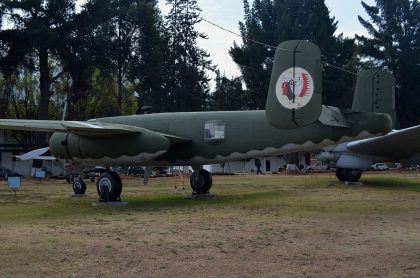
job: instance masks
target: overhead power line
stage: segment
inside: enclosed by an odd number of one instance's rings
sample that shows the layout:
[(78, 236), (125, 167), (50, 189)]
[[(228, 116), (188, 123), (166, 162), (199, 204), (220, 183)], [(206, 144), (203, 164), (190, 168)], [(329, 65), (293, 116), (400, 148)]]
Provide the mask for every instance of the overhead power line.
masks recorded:
[[(264, 43), (248, 37), (242, 35), (232, 31), (219, 25), (204, 18), (201, 18), (201, 20), (209, 24), (226, 32), (230, 33), (243, 39), (268, 48), (273, 49), (278, 49), (286, 51), (292, 52), (291, 50), (283, 48), (281, 48), (268, 44)], [(357, 76), (358, 74), (350, 71), (338, 66), (336, 66), (324, 61), (321, 62), (326, 66)]]
[[(220, 29), (232, 34), (241, 38), (252, 42), (272, 49), (277, 49), (278, 47), (261, 42), (247, 37), (241, 35), (237, 33), (223, 27), (217, 24), (203, 18), (201, 18), (202, 20)], [(289, 51), (291, 50), (287, 49), (280, 48), (282, 50)]]
[(326, 66), (342, 71), (353, 75), (358, 76), (358, 73), (350, 71), (340, 67), (336, 66), (324, 61), (321, 61), (321, 63), (322, 63)]

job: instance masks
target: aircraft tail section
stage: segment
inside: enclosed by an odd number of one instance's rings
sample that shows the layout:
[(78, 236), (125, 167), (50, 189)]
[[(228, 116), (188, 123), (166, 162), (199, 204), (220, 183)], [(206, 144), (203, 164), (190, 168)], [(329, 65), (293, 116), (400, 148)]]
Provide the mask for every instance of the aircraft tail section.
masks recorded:
[(272, 126), (282, 129), (289, 129), (306, 126), (316, 121), (320, 115), (322, 110), (322, 83), (321, 54), (320, 49), (314, 44), (308, 41), (296, 40), (283, 42), (279, 45), (276, 50), (271, 78), (266, 106), (266, 115), (267, 119)]
[(395, 125), (396, 114), (395, 109), (395, 79), (393, 75), (386, 71), (375, 69), (362, 70), (358, 77), (353, 101), (352, 110), (360, 112), (368, 112), (385, 113), (390, 115), (393, 121), (393, 125)]

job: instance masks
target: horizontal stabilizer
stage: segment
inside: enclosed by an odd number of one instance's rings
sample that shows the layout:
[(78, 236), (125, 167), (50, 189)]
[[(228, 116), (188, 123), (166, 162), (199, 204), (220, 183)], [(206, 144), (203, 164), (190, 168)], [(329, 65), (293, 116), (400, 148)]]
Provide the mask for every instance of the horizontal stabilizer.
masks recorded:
[(322, 112), (318, 120), (324, 125), (328, 126), (332, 126), (350, 128), (350, 124), (349, 123), (344, 116), (339, 108), (330, 106), (322, 106)]

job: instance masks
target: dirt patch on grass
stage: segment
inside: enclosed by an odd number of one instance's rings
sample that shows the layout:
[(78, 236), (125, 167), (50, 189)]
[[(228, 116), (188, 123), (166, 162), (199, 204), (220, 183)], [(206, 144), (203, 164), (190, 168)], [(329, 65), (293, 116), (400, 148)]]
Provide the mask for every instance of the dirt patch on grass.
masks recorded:
[[(8, 277), (42, 276), (77, 277), (224, 277), (364, 277), (368, 276), (389, 277), (420, 277), (420, 193), (411, 187), (389, 188), (364, 186), (352, 187), (343, 186), (327, 176), (304, 176), (299, 178), (283, 176), (216, 177), (214, 191), (219, 195), (213, 200), (191, 200), (184, 197), (188, 192), (173, 188), (174, 179), (154, 179), (151, 186), (143, 187), (138, 180), (125, 180), (125, 198), (130, 201), (128, 207), (92, 207), (96, 199), (94, 186), (89, 186), (87, 198), (72, 199), (64, 185), (52, 182), (37, 186), (28, 184), (25, 190), (18, 192), (17, 200), (7, 197), (9, 193), (0, 185), (0, 256), (1, 275)], [(65, 212), (61, 218), (54, 213), (54, 209)], [(39, 202), (32, 192), (45, 196)], [(16, 217), (5, 217), (15, 211), (19, 211)], [(402, 180), (412, 178), (402, 173)], [(22, 218), (26, 210), (28, 217)]]

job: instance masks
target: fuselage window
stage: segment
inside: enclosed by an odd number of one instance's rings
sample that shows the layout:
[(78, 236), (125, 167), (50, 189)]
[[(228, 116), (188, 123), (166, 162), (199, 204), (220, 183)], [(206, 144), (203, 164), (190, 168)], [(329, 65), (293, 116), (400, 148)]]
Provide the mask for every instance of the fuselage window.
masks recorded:
[(215, 121), (213, 122), (206, 122), (205, 125), (204, 133), (204, 137), (206, 140), (219, 139), (224, 139), (225, 137), (225, 122)]

